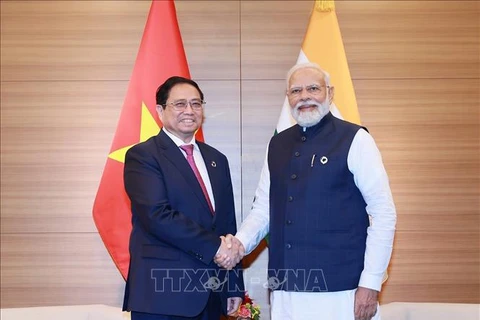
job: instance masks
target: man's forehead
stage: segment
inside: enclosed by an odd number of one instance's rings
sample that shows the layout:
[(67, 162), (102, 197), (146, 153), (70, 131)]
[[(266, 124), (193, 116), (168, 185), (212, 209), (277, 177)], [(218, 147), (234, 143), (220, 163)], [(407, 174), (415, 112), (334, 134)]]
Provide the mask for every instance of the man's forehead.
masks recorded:
[(200, 94), (197, 89), (193, 86), (189, 84), (183, 83), (179, 84), (177, 84), (171, 88), (170, 92), (169, 93), (170, 96), (181, 96), (185, 95), (194, 96), (200, 96)]
[(319, 71), (315, 69), (311, 68), (306, 68), (304, 69), (300, 69), (294, 72), (290, 78), (289, 83), (289, 87), (296, 86), (303, 86), (313, 84), (325, 84), (325, 82), (324, 75)]

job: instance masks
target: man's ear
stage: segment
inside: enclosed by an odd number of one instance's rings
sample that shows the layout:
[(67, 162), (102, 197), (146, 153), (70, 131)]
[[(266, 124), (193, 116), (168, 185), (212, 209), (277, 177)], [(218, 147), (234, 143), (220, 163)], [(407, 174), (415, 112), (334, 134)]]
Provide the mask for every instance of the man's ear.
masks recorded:
[(329, 104), (332, 104), (334, 97), (335, 90), (334, 86), (330, 86), (328, 90), (330, 91), (328, 91), (329, 95)]
[(157, 104), (156, 107), (157, 112), (159, 117), (162, 122), (163, 123), (162, 117), (163, 119), (163, 113), (164, 111), (163, 106)]

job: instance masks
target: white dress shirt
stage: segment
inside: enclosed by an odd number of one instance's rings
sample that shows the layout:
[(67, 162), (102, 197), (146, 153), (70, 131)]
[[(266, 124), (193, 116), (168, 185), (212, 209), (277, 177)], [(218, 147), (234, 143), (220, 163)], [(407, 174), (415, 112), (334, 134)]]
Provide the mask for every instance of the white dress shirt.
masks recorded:
[(162, 129), (173, 141), (179, 148), (182, 152), (186, 159), (187, 155), (186, 152), (179, 147), (183, 145), (193, 144), (194, 148), (193, 149), (193, 155), (195, 163), (204, 183), (212, 205), (212, 206), (215, 211), (215, 200), (214, 200), (212, 188), (206, 167), (205, 162), (202, 156), (199, 148), (193, 136), (191, 141), (187, 143), (182, 140), (173, 134), (163, 127)]

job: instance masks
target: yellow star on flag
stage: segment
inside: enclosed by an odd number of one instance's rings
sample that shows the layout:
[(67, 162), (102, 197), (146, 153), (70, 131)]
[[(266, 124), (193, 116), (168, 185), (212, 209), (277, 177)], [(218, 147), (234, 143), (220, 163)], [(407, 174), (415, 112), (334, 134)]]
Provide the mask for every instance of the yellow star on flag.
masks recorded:
[[(160, 128), (152, 115), (143, 101), (142, 102), (141, 120), (140, 131), (140, 139), (138, 143), (146, 141), (149, 138), (159, 133)], [(136, 144), (133, 144), (128, 146), (118, 149), (110, 153), (108, 157), (119, 162), (124, 163), (127, 150)]]

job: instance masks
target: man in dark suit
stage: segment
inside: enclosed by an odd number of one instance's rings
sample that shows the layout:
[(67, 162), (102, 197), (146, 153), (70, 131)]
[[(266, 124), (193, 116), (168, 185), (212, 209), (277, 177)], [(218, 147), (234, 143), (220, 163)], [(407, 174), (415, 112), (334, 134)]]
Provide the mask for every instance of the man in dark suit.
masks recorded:
[(240, 269), (222, 270), (212, 261), (215, 255), (236, 255), (228, 250), (222, 235), (236, 233), (233, 192), (228, 161), (224, 155), (210, 146), (195, 140), (194, 135), (203, 122), (204, 95), (197, 84), (192, 80), (180, 77), (171, 77), (158, 88), (156, 95), (157, 110), (164, 127), (159, 134), (131, 148), (126, 154), (124, 176), (125, 189), (131, 201), (132, 211), (132, 231), (130, 239), (130, 267), (125, 292), (123, 309), (131, 312), (132, 320), (178, 320), (182, 319), (213, 320), (219, 319), (221, 312), (231, 315), (237, 310), (244, 296), (243, 276)]

